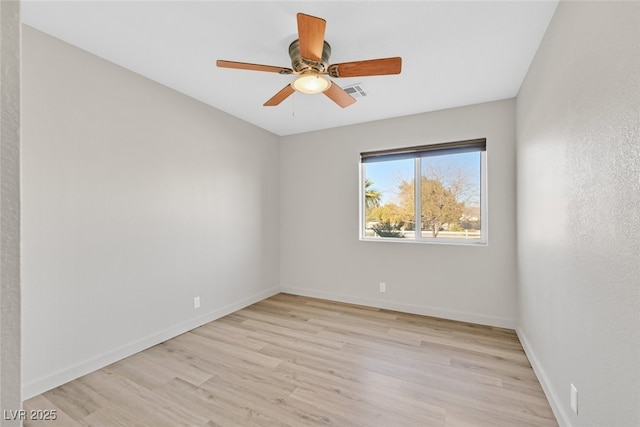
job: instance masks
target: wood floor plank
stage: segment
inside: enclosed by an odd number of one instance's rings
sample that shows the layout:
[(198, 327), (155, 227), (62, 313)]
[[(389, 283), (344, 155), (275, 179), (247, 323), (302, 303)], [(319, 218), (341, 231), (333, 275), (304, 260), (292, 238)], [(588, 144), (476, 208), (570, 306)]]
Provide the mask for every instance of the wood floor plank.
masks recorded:
[[(25, 402), (23, 408), (26, 412), (26, 418), (23, 423), (23, 427), (35, 427), (39, 426), (56, 427), (79, 427), (83, 425), (77, 422), (74, 417), (63, 410), (62, 407), (56, 405), (43, 395), (39, 395)], [(47, 420), (38, 419), (38, 411), (49, 411), (48, 414), (53, 416)], [(34, 417), (32, 411), (36, 411), (36, 417)]]
[(165, 370), (172, 378), (177, 377), (184, 379), (194, 384), (200, 384), (211, 378), (212, 374), (200, 368), (200, 367), (188, 360), (182, 360), (173, 356), (170, 352), (166, 351), (165, 347), (158, 345), (142, 352), (143, 359), (149, 365), (153, 364)]
[(43, 396), (67, 414), (72, 418), (78, 420), (98, 410), (107, 406), (109, 402), (107, 398), (98, 394), (78, 381), (74, 381), (63, 385), (43, 394)]
[[(46, 425), (91, 426), (362, 426), (558, 426), (554, 416), (514, 331), (510, 330), (286, 294), (278, 294), (24, 402), (25, 409), (56, 409), (60, 422)], [(41, 424), (26, 422), (27, 427)]]
[(149, 425), (152, 421), (144, 417), (144, 414), (133, 413), (117, 404), (111, 404), (106, 407), (98, 410), (92, 413), (79, 421), (81, 426), (90, 427), (113, 426), (122, 427), (133, 427)]
[[(278, 370), (289, 376), (298, 386), (294, 395), (299, 399), (304, 395), (309, 396), (308, 390), (323, 398), (313, 400), (323, 405), (327, 402), (336, 401), (335, 406), (341, 403), (349, 409), (344, 410), (353, 418), (360, 420), (364, 417), (355, 415), (361, 412), (375, 414), (373, 418), (384, 419), (390, 413), (399, 420), (404, 419), (417, 419), (423, 421), (419, 425), (430, 425), (431, 421), (444, 419), (446, 409), (413, 399), (400, 393), (400, 381), (371, 372), (357, 377), (357, 381), (352, 377), (345, 377), (327, 372), (320, 374), (314, 368), (289, 363), (279, 366)], [(371, 418), (365, 417), (368, 421), (364, 425), (379, 425), (370, 423)]]
[(157, 390), (159, 394), (182, 403), (188, 409), (208, 418), (213, 425), (283, 425), (280, 421), (263, 416), (243, 402), (223, 397), (218, 394), (200, 386), (196, 386), (178, 378), (176, 378)]
[(113, 406), (132, 415), (150, 425), (165, 426), (177, 426), (200, 425), (205, 424), (207, 420), (190, 413), (172, 402), (164, 399), (142, 386), (127, 378), (122, 377), (107, 367), (78, 379), (86, 385), (109, 399)]
[(174, 377), (172, 373), (158, 365), (146, 361), (141, 352), (115, 363), (105, 368), (107, 372), (116, 374), (120, 377), (128, 379), (134, 383), (150, 390), (165, 383)]

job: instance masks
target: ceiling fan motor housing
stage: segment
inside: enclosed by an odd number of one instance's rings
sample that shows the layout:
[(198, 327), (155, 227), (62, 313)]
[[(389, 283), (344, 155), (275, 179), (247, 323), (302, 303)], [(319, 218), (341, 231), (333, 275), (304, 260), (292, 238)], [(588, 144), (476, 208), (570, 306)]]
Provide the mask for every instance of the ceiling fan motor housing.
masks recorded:
[(295, 39), (289, 46), (289, 54), (291, 58), (292, 67), (295, 71), (297, 73), (313, 72), (324, 73), (326, 70), (331, 52), (331, 47), (325, 40), (323, 43), (323, 49), (321, 61), (318, 62), (302, 57), (300, 51), (299, 39)]

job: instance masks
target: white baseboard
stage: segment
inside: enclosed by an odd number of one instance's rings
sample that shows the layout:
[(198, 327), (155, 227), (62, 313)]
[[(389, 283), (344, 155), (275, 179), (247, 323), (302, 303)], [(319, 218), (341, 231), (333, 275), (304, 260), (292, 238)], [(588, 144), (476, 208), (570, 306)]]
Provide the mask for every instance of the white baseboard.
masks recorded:
[(516, 332), (528, 359), (535, 373), (556, 418), (556, 419), (561, 427), (572, 427), (569, 416), (561, 405), (559, 400), (544, 369), (540, 363), (527, 338), (523, 330), (519, 327), (516, 327)]
[(184, 322), (115, 349), (107, 353), (58, 371), (30, 383), (22, 385), (22, 399), (25, 400), (109, 365), (122, 359), (182, 334), (212, 321), (279, 293), (280, 289), (275, 287), (219, 308)]
[(280, 292), (330, 300), (366, 306), (386, 309), (408, 313), (430, 316), (497, 327), (515, 329), (516, 325), (516, 320), (473, 313), (469, 313), (420, 305), (408, 304), (370, 298), (320, 291), (309, 289), (293, 287), (281, 287)]

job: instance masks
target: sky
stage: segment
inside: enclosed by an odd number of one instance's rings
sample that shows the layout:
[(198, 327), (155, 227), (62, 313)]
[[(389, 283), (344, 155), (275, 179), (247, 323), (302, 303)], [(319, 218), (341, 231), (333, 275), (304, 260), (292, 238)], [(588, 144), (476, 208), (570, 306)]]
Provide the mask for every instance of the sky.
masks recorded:
[[(398, 160), (366, 163), (364, 166), (363, 177), (373, 182), (372, 188), (382, 193), (381, 205), (396, 201), (398, 190), (398, 186), (402, 180), (412, 180), (414, 175), (414, 158)], [(460, 168), (470, 177), (471, 181), (479, 185), (480, 173), (480, 152), (469, 152), (471, 153), (452, 154), (423, 158), (423, 162), (426, 160), (431, 161), (442, 167), (450, 166), (454, 168)]]

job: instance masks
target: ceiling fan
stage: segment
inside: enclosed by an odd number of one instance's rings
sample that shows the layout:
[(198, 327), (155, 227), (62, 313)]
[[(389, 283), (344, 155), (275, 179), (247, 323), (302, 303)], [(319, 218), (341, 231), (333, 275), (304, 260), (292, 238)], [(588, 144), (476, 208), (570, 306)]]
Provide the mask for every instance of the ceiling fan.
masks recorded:
[(289, 54), (291, 58), (292, 68), (221, 60), (216, 61), (218, 67), (279, 73), (285, 75), (294, 74), (296, 78), (267, 101), (263, 106), (276, 106), (296, 91), (309, 94), (323, 93), (342, 108), (352, 105), (356, 100), (348, 93), (326, 76), (336, 78), (399, 74), (401, 70), (401, 57), (394, 57), (343, 63), (328, 65), (328, 61), (331, 53), (331, 47), (324, 39), (326, 23), (324, 19), (304, 14), (297, 13), (298, 38), (289, 45)]

